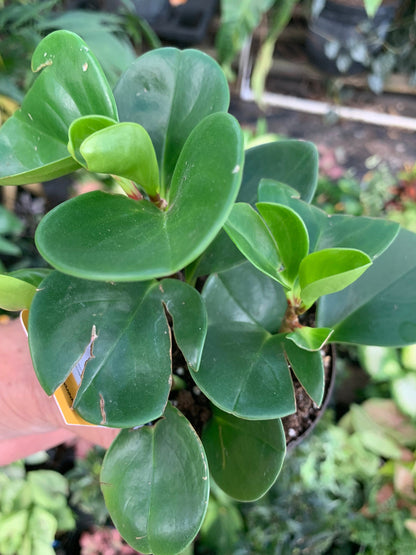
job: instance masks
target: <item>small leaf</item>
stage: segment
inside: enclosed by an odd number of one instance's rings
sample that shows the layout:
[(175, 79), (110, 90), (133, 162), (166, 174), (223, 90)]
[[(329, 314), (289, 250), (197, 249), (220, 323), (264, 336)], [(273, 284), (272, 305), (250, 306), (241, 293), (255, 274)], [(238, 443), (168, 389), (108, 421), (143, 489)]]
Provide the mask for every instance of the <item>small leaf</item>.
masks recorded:
[(69, 128), (68, 135), (69, 139), (67, 147), (69, 152), (80, 165), (85, 165), (85, 159), (81, 156), (80, 148), (84, 140), (92, 134), (100, 130), (115, 124), (116, 120), (108, 117), (96, 115), (88, 115), (78, 118), (72, 122)]
[(73, 33), (66, 31), (57, 31), (48, 35), (39, 43), (32, 57), (32, 71), (41, 71), (25, 97), (21, 107), (5, 122), (0, 131), (0, 185), (17, 185), (49, 180), (70, 173), (80, 166), (68, 153), (67, 146), (69, 125), (76, 119), (83, 115), (98, 114), (117, 120), (117, 112), (113, 95), (102, 70), (97, 61), (82, 39)]
[(171, 405), (167, 405), (164, 417), (151, 426), (121, 432), (108, 451), (104, 460), (100, 479), (104, 498), (112, 519), (123, 537), (135, 549), (143, 553), (158, 555), (174, 555), (180, 552), (193, 540), (201, 525), (208, 505), (209, 487), (208, 465), (203, 447), (198, 437), (184, 416)]
[(326, 344), (333, 332), (333, 330), (329, 328), (312, 328), (307, 326), (298, 327), (294, 332), (286, 334), (287, 339), (292, 340), (299, 348), (309, 351), (318, 351)]
[(320, 407), (323, 399), (325, 387), (324, 367), (321, 353), (318, 351), (308, 351), (300, 347), (294, 342), (286, 339), (284, 345), (285, 351), (291, 365), (293, 371), (304, 389), (311, 399)]
[(210, 471), (215, 482), (230, 496), (241, 501), (254, 501), (268, 491), (275, 481), (281, 469), (286, 450), (286, 443), (283, 427), (280, 419), (263, 421), (255, 421), (243, 420), (214, 408), (213, 415), (203, 433), (202, 439), (207, 455)]
[(276, 242), (278, 250), (284, 269), (281, 273), (283, 279), (292, 285), (297, 277), (300, 264), (303, 258), (307, 256), (309, 248), (309, 238), (305, 224), (295, 211), (288, 207), (282, 205), (271, 203), (257, 203), (256, 206), (267, 225), (272, 235)]
[(306, 306), (310, 306), (321, 296), (336, 292), (346, 287), (356, 280), (368, 269), (371, 264), (371, 260), (364, 252), (354, 249), (347, 249), (335, 248), (333, 249), (327, 249), (313, 253), (304, 258), (300, 266), (299, 273), (299, 282), (301, 290), (301, 298)]
[(232, 240), (248, 260), (258, 269), (274, 279), (281, 281), (279, 274), (281, 263), (276, 244), (269, 230), (261, 217), (249, 204), (243, 203), (237, 203), (234, 206), (224, 228)]
[(36, 287), (37, 288), (45, 277), (47, 277), (53, 270), (46, 268), (23, 268), (11, 272), (7, 275), (26, 282)]
[(159, 190), (159, 174), (156, 156), (151, 140), (147, 132), (141, 125), (127, 122), (108, 126), (87, 137), (80, 146), (80, 153), (85, 161), (86, 168), (91, 172), (114, 174), (134, 181), (151, 197), (156, 196)]
[(27, 282), (8, 275), (0, 275), (0, 308), (9, 311), (19, 311), (30, 307), (33, 298), (36, 292), (36, 287)]
[(185, 283), (174, 279), (166, 279), (161, 281), (159, 286), (162, 298), (167, 310), (171, 316), (173, 321), (173, 329), (176, 341), (190, 368), (196, 371), (198, 370), (206, 335), (207, 327), (207, 319), (205, 305), (200, 295), (197, 290)]

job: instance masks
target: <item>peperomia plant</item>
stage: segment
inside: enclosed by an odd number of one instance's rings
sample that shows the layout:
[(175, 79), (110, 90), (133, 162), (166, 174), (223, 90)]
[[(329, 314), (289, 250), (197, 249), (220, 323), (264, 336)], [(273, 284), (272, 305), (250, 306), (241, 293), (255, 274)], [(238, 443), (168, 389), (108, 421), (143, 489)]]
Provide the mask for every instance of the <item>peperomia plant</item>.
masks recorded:
[(240, 124), (228, 113), (229, 91), (222, 71), (210, 57), (196, 50), (157, 49), (138, 58), (111, 91), (96, 60), (81, 38), (62, 30), (45, 37), (33, 55), (33, 68), (40, 73), (19, 109), (0, 129), (0, 184), (9, 185), (49, 180), (81, 168), (114, 176), (120, 192), (90, 192), (64, 202), (42, 218), (34, 241), (52, 270), (24, 270), (0, 277), (0, 304), (11, 311), (29, 307), (29, 343), (35, 371), (44, 390), (51, 395), (75, 372), (79, 372), (79, 386), (71, 407), (90, 424), (123, 428), (104, 459), (101, 478), (104, 497), (112, 518), (123, 537), (139, 552), (166, 555), (179, 553), (194, 539), (205, 516), (211, 478), (228, 494), (240, 500), (256, 500), (275, 482), (285, 455), (285, 439), (281, 418), (296, 411), (293, 383), (294, 375), (318, 406), (324, 397), (324, 372), (321, 350), (328, 341), (402, 345), (416, 341), (416, 303), (413, 291), (416, 275), (416, 236), (393, 223), (377, 219), (331, 216), (310, 205), (317, 181), (317, 153), (312, 143), (288, 140), (255, 147), (244, 153)]

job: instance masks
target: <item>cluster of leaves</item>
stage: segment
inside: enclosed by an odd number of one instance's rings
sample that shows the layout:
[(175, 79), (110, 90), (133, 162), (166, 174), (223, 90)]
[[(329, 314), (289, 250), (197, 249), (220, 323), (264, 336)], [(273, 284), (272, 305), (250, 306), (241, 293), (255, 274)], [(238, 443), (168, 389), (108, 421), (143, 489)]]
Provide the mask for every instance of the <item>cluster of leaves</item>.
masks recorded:
[[(416, 268), (414, 256), (416, 237), (393, 222), (328, 214), (309, 204), (315, 192), (318, 164), (316, 149), (308, 142), (279, 141), (245, 150), (239, 123), (228, 113), (229, 93), (224, 73), (212, 59), (196, 50), (156, 49), (135, 60), (112, 91), (96, 58), (78, 35), (63, 30), (48, 35), (35, 49), (31, 66), (40, 73), (19, 109), (0, 129), (1, 185), (12, 185), (52, 179), (80, 168), (113, 175), (126, 194), (87, 193), (58, 205), (42, 219), (34, 237), (41, 255), (55, 269), (0, 276), (5, 309), (29, 308), (29, 343), (35, 371), (44, 390), (51, 395), (74, 371), (80, 370), (80, 384), (72, 408), (90, 423), (123, 428), (106, 455), (101, 473), (102, 490), (110, 515), (124, 538), (138, 551), (165, 555), (177, 553), (189, 545), (201, 526), (208, 504), (210, 477), (227, 493), (238, 500), (255, 500), (271, 487), (280, 471), (286, 448), (281, 418), (296, 411), (291, 368), (313, 401), (319, 405), (324, 395), (324, 371), (320, 349), (328, 341), (402, 345), (416, 340), (413, 291)], [(173, 395), (172, 338), (185, 360), (190, 392), (203, 392), (210, 403), (211, 417), (199, 438)], [(301, 323), (302, 317), (318, 300), (315, 329)], [(204, 283), (200, 294), (197, 279)]]
[(4, 555), (31, 555), (35, 553), (47, 555), (53, 555), (55, 551), (52, 546), (56, 533), (72, 530), (75, 526), (75, 522), (72, 512), (67, 503), (68, 489), (67, 480), (59, 473), (49, 470), (39, 470), (26, 472), (22, 461), (0, 469), (0, 552)]

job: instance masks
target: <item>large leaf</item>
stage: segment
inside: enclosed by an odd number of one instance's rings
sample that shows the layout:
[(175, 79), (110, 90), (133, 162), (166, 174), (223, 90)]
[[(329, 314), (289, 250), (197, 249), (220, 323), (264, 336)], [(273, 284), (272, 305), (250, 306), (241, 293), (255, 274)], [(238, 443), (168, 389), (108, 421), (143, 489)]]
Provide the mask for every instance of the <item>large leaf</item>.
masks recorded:
[[(205, 335), (205, 310), (198, 293), (186, 284), (177, 280), (169, 280), (122, 284), (89, 282), (55, 272), (42, 281), (42, 287), (34, 299), (29, 316), (29, 340), (34, 367), (42, 386), (48, 394), (52, 394), (73, 370), (80, 374), (81, 383), (73, 405), (85, 420), (99, 424), (127, 427), (146, 423), (162, 415), (169, 394), (171, 382), (170, 334), (164, 307), (171, 311), (174, 322), (174, 334), (178, 329), (177, 341), (191, 367), (197, 368)], [(193, 345), (190, 330), (193, 326)]]
[(135, 201), (119, 195), (110, 195), (99, 192), (88, 193), (60, 205), (45, 216), (37, 229), (36, 242), (40, 252), (48, 262), (59, 270), (75, 276), (90, 279), (127, 281), (148, 279), (173, 274), (191, 262), (205, 249), (222, 227), (228, 216), (238, 191), (243, 163), (242, 140), (240, 128), (236, 120), (228, 114), (218, 113), (205, 118), (194, 130), (186, 142), (177, 164), (169, 193), (167, 210), (161, 211), (147, 200)]
[(174, 408), (168, 404), (163, 418), (153, 425), (121, 432), (112, 445), (106, 455), (101, 472), (101, 485), (106, 505), (114, 522), (121, 534), (132, 547), (142, 553), (157, 555), (174, 555), (180, 552), (193, 540), (201, 525), (207, 508), (209, 492), (208, 465), (203, 447), (198, 437), (185, 417)]
[(317, 182), (318, 172), (318, 155), (315, 145), (309, 142), (294, 140), (283, 140), (258, 146), (247, 150), (245, 166), (242, 184), (238, 200), (252, 204), (256, 203), (258, 186), (261, 179), (270, 179), (282, 182), (297, 190), (305, 201), (309, 202), (313, 197)]
[(398, 346), (416, 343), (416, 299), (415, 294), (416, 272), (416, 234), (402, 230), (388, 249), (374, 262), (372, 266), (358, 281), (339, 293), (322, 298), (319, 304), (317, 318), (317, 325), (331, 327), (335, 329), (330, 341), (386, 346)]
[(30, 307), (33, 298), (36, 292), (36, 287), (29, 283), (11, 276), (0, 274), (0, 308), (10, 311), (18, 311)]
[(286, 451), (286, 444), (284, 431), (280, 419), (264, 421), (250, 421), (237, 418), (214, 407), (212, 418), (203, 433), (202, 438), (209, 464), (210, 471), (215, 482), (229, 495), (241, 501), (253, 501), (262, 496), (274, 483), (280, 471)]
[(203, 292), (210, 324), (221, 324), (228, 321), (233, 322), (243, 322), (255, 324), (267, 330), (271, 333), (276, 333), (279, 329), (288, 304), (283, 289), (276, 281), (269, 278), (252, 266), (248, 261), (236, 268), (209, 277), (204, 287)]
[(34, 52), (32, 60), (32, 70), (41, 72), (26, 96), (21, 107), (0, 129), (0, 184), (7, 185), (22, 184), (49, 180), (71, 172), (79, 167), (67, 151), (68, 129), (73, 120), (81, 116), (91, 114), (98, 114), (117, 119), (117, 112), (112, 92), (96, 59), (82, 40), (76, 35), (67, 31), (56, 31), (43, 39)]
[(241, 322), (225, 322), (221, 325), (209, 325), (199, 371), (192, 374), (197, 385), (213, 403), (224, 411), (246, 419), (255, 420), (275, 419), (295, 412), (295, 403), (293, 387), (280, 336), (273, 336), (257, 325)]
[(299, 270), (300, 297), (307, 307), (311, 306), (319, 297), (328, 294), (338, 291), (346, 287), (356, 280), (368, 269), (371, 264), (371, 260), (366, 254), (359, 250), (351, 249), (334, 248), (318, 251), (309, 255), (302, 260)]
[(227, 111), (229, 103), (229, 91), (227, 82), (221, 69), (214, 60), (202, 52), (195, 50), (180, 51), (173, 48), (165, 48), (151, 51), (138, 58), (122, 76), (114, 91), (121, 121), (135, 122), (143, 126), (150, 135), (158, 158), (162, 180), (162, 194), (169, 185), (181, 150), (193, 128), (209, 114)]

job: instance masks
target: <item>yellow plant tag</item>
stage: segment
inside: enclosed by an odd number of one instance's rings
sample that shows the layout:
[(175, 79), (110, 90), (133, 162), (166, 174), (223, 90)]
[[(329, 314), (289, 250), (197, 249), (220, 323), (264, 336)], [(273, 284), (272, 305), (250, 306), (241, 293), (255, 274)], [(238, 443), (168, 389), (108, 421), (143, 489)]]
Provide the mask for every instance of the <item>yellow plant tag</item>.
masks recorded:
[[(73, 409), (73, 402), (81, 383), (82, 375), (82, 371), (86, 361), (91, 355), (87, 353), (88, 347), (86, 351), (75, 366), (72, 372), (65, 381), (54, 393), (54, 397), (66, 424), (71, 425), (91, 426), (100, 427), (85, 420)], [(28, 317), (29, 311), (26, 309), (20, 313), (20, 320), (27, 336), (28, 322)], [(95, 336), (92, 336), (90, 346), (95, 338)]]

